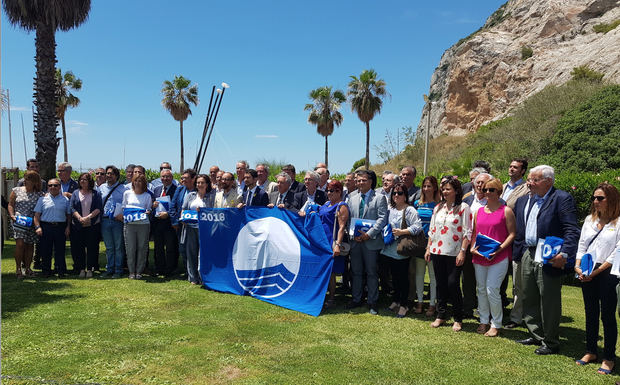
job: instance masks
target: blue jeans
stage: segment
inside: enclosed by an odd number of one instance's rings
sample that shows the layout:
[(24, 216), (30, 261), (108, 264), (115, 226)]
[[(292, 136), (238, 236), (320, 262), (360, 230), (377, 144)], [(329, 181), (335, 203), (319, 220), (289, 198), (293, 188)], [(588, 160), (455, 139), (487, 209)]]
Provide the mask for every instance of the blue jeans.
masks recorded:
[(121, 222), (116, 220), (104, 218), (101, 223), (102, 235), (104, 243), (106, 247), (106, 254), (107, 260), (106, 269), (108, 273), (113, 273), (122, 274), (123, 270), (123, 266), (122, 265), (124, 256), (123, 247), (123, 232), (124, 224)]

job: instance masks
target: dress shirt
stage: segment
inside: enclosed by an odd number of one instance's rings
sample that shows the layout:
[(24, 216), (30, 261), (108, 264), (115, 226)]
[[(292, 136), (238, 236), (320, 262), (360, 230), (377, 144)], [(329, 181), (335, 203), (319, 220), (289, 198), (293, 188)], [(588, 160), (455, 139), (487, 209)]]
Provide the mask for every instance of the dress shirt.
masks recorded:
[(256, 191), (258, 187), (258, 186), (255, 185), (252, 189), (247, 192), (246, 200), (247, 201), (243, 202), (246, 206), (251, 206), (251, 202)]
[[(612, 264), (616, 254), (620, 252), (620, 218), (613, 222), (608, 223), (599, 231), (597, 227), (599, 220), (593, 220), (590, 214), (585, 220), (582, 229), (578, 245), (577, 255), (577, 259), (581, 259), (584, 254), (589, 253), (595, 258), (594, 264), (607, 262)], [(597, 239), (592, 240), (598, 233)]]
[(67, 216), (71, 214), (71, 210), (68, 198), (61, 194), (56, 195), (55, 197), (48, 193), (46, 195), (39, 198), (34, 209), (34, 213), (41, 213), (40, 221), (45, 222), (66, 222)]
[[(99, 191), (101, 195), (102, 202), (106, 201), (103, 210), (103, 218), (109, 218), (110, 214), (114, 213), (117, 203), (122, 204), (123, 199), (123, 195), (127, 188), (123, 185), (119, 185), (120, 182), (117, 182), (111, 185), (105, 183), (99, 187)], [(114, 190), (110, 198), (106, 200), (107, 197), (114, 188)], [(119, 186), (115, 188), (118, 184)]]
[(504, 191), (501, 197), (504, 201), (508, 201), (507, 200), (516, 187), (517, 187), (525, 182), (522, 178), (515, 182), (513, 184), (512, 180), (508, 181), (504, 189)]
[[(537, 226), (537, 221), (538, 213), (544, 202), (548, 197), (551, 188), (546, 194), (542, 197), (537, 196), (532, 194), (529, 198), (524, 210), (525, 210), (526, 225), (525, 238), (525, 242), (528, 247), (533, 247), (537, 246), (538, 239)], [(535, 201), (530, 210), (530, 200), (535, 199)]]
[(479, 208), (486, 206), (487, 202), (487, 200), (484, 196), (482, 199), (478, 199), (477, 194), (473, 193), (473, 200), (470, 206), (470, 212), (474, 215), (478, 212)]

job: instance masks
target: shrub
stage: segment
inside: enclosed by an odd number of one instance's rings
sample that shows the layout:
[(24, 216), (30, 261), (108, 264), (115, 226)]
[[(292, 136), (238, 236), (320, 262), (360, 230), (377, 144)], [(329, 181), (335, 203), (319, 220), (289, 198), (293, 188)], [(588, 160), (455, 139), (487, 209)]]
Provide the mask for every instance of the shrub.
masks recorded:
[(524, 60), (525, 60), (533, 56), (533, 49), (530, 47), (525, 45), (521, 47), (521, 59)]
[[(361, 167), (365, 165), (365, 158), (363, 158), (355, 162), (354, 163), (351, 170), (352, 172)], [(369, 165), (370, 167), (370, 164)]]
[(611, 23), (603, 23), (595, 25), (593, 27), (594, 32), (606, 34), (608, 32), (616, 28), (616, 27), (620, 25), (620, 19), (619, 19), (617, 20), (616, 20)]
[(604, 75), (603, 73), (591, 69), (586, 65), (581, 65), (583, 66), (575, 67), (571, 72), (573, 80), (585, 80), (595, 82), (601, 82)]
[(567, 191), (573, 196), (576, 206), (578, 219), (581, 224), (590, 211), (591, 197), (592, 193), (598, 184), (603, 182), (607, 182), (614, 185), (620, 190), (620, 169), (614, 170), (607, 170), (597, 174), (586, 172), (570, 172), (566, 171), (556, 172), (556, 180), (554, 186), (559, 189)]

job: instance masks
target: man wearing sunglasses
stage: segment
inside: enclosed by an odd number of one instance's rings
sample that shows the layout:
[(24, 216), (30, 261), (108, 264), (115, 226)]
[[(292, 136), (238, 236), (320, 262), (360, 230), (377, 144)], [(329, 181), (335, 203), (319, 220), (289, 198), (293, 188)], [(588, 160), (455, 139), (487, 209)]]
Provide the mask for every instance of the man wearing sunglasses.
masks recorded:
[[(559, 326), (561, 315), (561, 295), (562, 279), (568, 259), (575, 259), (580, 232), (577, 225), (576, 210), (573, 198), (569, 193), (554, 188), (554, 169), (546, 164), (532, 168), (527, 179), (531, 194), (518, 198), (515, 208), (517, 231), (513, 247), (513, 260), (521, 261), (523, 297), (523, 318), (531, 337), (516, 342), (526, 345), (537, 345), (536, 354), (541, 355), (556, 354), (559, 350)], [(541, 241), (549, 236), (561, 238), (563, 242), (559, 253), (552, 257), (548, 264), (543, 264), (537, 256), (541, 254)]]
[[(163, 182), (160, 176), (159, 178), (155, 179), (149, 183), (149, 190), (154, 191), (156, 187), (162, 186)], [(171, 163), (167, 162), (162, 162), (160, 166), (160, 175), (163, 170), (170, 170), (172, 173), (172, 168)], [(175, 185), (175, 186), (179, 186), (179, 182), (173, 178), (171, 183)]]

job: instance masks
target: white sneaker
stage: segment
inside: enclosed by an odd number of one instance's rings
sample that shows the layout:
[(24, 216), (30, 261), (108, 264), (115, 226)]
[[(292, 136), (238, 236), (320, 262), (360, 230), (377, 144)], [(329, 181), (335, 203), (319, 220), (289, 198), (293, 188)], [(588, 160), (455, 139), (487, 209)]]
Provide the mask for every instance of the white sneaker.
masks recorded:
[(135, 279), (136, 278), (135, 274), (129, 274), (128, 279)]
[(136, 274), (135, 277), (135, 279), (142, 279), (142, 275), (140, 274)]
[(85, 270), (81, 270), (79, 274), (80, 279), (81, 278), (83, 278), (87, 275), (86, 274)]
[(88, 270), (86, 273), (86, 278), (92, 278), (93, 276), (93, 272), (92, 270)]

